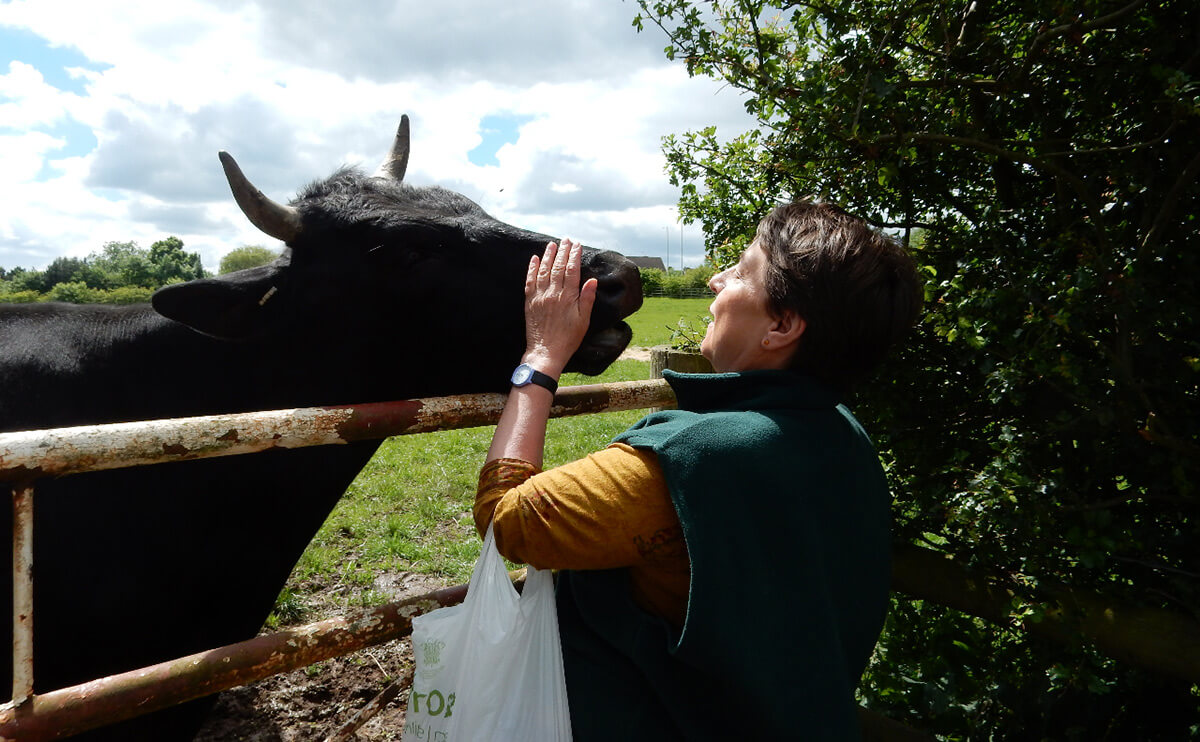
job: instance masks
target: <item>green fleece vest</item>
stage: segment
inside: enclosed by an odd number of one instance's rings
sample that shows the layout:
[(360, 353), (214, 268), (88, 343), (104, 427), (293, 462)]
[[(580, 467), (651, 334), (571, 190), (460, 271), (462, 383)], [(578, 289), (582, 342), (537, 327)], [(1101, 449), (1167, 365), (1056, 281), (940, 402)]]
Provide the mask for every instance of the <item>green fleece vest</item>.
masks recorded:
[(615, 439), (656, 453), (681, 522), (691, 562), (689, 603), (682, 632), (637, 608), (630, 596), (627, 570), (561, 572), (557, 599), (575, 740), (850, 740), (859, 738), (854, 690), (881, 630), (889, 593), (889, 491), (876, 452), (858, 422), (830, 390), (808, 377), (777, 371), (684, 375), (667, 371), (665, 375), (677, 395), (679, 409), (651, 414)]

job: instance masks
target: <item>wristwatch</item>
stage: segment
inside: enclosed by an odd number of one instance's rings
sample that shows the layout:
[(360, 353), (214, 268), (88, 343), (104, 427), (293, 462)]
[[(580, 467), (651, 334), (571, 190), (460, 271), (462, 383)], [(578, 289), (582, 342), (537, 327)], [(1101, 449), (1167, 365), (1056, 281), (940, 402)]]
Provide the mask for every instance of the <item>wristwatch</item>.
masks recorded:
[(549, 390), (552, 394), (556, 392), (558, 385), (557, 381), (550, 376), (538, 371), (528, 364), (522, 363), (516, 367), (511, 377), (512, 386), (519, 387), (525, 386), (532, 383)]

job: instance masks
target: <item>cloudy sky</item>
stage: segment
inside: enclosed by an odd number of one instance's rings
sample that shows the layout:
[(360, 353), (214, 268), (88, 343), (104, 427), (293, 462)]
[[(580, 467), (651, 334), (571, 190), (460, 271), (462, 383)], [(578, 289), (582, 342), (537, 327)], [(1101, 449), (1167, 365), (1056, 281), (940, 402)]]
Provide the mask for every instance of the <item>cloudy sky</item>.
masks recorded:
[(175, 234), (214, 271), (222, 254), (243, 244), (279, 245), (255, 230), (234, 206), (215, 154), (228, 149), (259, 188), (280, 202), (345, 162), (376, 168), (403, 112), (412, 119), (412, 152), (406, 181), (458, 189), (505, 222), (633, 255), (656, 255), (676, 265), (695, 266), (703, 259), (700, 227), (677, 222), (676, 191), (663, 171), (662, 135), (715, 124), (724, 139), (749, 126), (737, 93), (706, 79), (689, 80), (681, 64), (665, 60), (662, 31), (632, 29), (637, 4), (620, 0), (411, 0), (167, 0), (0, 0), (0, 267), (43, 267), (59, 255), (84, 257), (109, 241), (134, 240), (143, 246)]

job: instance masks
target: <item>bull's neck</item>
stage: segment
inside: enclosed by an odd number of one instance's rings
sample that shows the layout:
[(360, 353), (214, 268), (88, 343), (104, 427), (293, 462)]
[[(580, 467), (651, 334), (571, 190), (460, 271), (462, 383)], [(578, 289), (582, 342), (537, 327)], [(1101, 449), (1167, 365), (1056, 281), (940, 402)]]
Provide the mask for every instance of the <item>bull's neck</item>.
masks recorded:
[(146, 409), (156, 417), (174, 417), (348, 403), (362, 400), (340, 398), (355, 395), (344, 379), (328, 378), (328, 374), (314, 373), (306, 358), (315, 351), (291, 339), (232, 342), (209, 337), (162, 317), (147, 306), (142, 312), (133, 312), (99, 330), (109, 337), (97, 339), (95, 353), (105, 357), (96, 364), (112, 388), (126, 388), (134, 393), (124, 400), (126, 409)]

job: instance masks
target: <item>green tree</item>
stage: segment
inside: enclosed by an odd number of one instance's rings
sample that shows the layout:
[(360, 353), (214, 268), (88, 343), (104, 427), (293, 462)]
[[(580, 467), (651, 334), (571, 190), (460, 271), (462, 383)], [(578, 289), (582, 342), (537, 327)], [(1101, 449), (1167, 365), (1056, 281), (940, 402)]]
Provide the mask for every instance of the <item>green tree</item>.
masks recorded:
[(0, 294), (0, 302), (7, 303), (33, 303), (39, 301), (41, 297), (38, 291), (28, 290), (21, 290), (17, 291), (11, 291)]
[(102, 291), (121, 284), (122, 279), (119, 273), (110, 273), (100, 266), (92, 262), (93, 255), (86, 259), (76, 275), (78, 279), (82, 281), (90, 288)]
[[(1186, 0), (975, 3), (879, 0), (786, 3), (642, 1), (636, 26), (659, 25), (670, 37), (667, 55), (742, 92), (758, 127), (726, 141), (711, 127), (665, 137), (664, 148), (684, 219), (702, 222), (712, 262), (727, 266), (762, 216), (778, 202), (813, 195), (836, 202), (909, 242), (926, 278), (927, 312), (913, 340), (854, 403), (873, 431), (894, 484), (897, 543), (921, 547), (898, 551), (898, 580), (910, 595), (954, 601), (952, 586), (966, 568), (988, 579), (958, 582), (963, 612), (899, 598), (862, 692), (867, 705), (953, 739), (981, 729), (993, 738), (1182, 739), (1198, 736), (1200, 510), (1200, 239), (1200, 96), (1200, 6)], [(1135, 608), (1183, 628), (1168, 644), (1155, 629), (1126, 630), (1120, 616)], [(913, 579), (907, 554), (927, 568)], [(1095, 640), (1100, 623), (1114, 636)], [(1148, 660), (1148, 646), (1168, 651)]]
[(96, 302), (99, 292), (89, 287), (82, 281), (74, 282), (60, 282), (55, 284), (47, 293), (44, 298), (48, 301), (57, 301), (81, 304)]
[(665, 295), (675, 298), (680, 298), (686, 295), (686, 289), (690, 288), (690, 284), (686, 272), (675, 270), (669, 270), (665, 276), (662, 287)]
[(254, 245), (244, 245), (231, 251), (222, 257), (219, 265), (218, 274), (223, 275), (227, 273), (268, 264), (279, 257), (279, 253), (262, 246)]
[(43, 273), (43, 281), (44, 285), (51, 288), (58, 284), (79, 280), (85, 266), (85, 261), (79, 258), (63, 257), (58, 257), (49, 264)]
[(655, 294), (662, 289), (663, 283), (665, 278), (664, 271), (656, 268), (640, 268), (640, 276), (644, 295), (648, 295)]
[(108, 289), (123, 286), (137, 286), (150, 287), (155, 285), (155, 271), (148, 252), (132, 241), (124, 242), (111, 241), (103, 245), (100, 251), (88, 256), (88, 263), (96, 272), (92, 279), (101, 285), (96, 287)]
[(152, 244), (147, 257), (151, 265), (151, 272), (156, 286), (162, 286), (171, 283), (206, 277), (199, 253), (188, 253), (183, 250), (184, 242), (173, 235)]
[(709, 281), (716, 271), (711, 264), (706, 264), (686, 271), (687, 281), (689, 288), (703, 290), (707, 288)]
[(132, 286), (122, 286), (109, 290), (96, 292), (94, 302), (108, 304), (132, 304), (149, 302), (155, 289)]
[(46, 284), (44, 272), (30, 269), (18, 268), (10, 269), (8, 276), (10, 291), (14, 293), (30, 291), (42, 293), (49, 288)]

